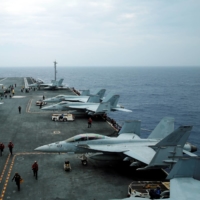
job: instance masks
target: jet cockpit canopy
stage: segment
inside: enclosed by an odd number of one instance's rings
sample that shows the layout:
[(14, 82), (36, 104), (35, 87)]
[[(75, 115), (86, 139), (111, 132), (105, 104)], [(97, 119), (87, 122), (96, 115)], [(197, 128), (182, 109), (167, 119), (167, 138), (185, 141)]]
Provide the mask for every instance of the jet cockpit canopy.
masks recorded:
[(104, 139), (108, 139), (109, 137), (102, 135), (93, 133), (90, 133), (86, 134), (80, 134), (70, 138), (64, 141), (69, 142), (76, 142), (90, 140)]

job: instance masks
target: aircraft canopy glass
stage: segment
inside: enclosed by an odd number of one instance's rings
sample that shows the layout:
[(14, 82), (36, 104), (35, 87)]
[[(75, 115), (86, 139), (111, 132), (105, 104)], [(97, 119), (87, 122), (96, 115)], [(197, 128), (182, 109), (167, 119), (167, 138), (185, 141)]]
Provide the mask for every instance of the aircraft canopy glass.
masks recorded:
[(83, 134), (77, 135), (66, 140), (64, 141), (69, 142), (76, 142), (90, 140), (105, 139), (109, 137), (103, 135), (92, 133), (89, 134)]

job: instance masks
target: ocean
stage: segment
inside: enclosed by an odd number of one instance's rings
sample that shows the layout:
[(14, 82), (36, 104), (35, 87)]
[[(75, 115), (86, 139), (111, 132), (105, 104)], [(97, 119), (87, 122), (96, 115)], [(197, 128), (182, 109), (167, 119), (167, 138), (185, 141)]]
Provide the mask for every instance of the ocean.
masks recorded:
[[(195, 153), (200, 156), (200, 67), (61, 67), (57, 66), (57, 79), (64, 78), (64, 83), (79, 90), (84, 89), (90, 89), (92, 94), (95, 89), (106, 88), (106, 93), (113, 92), (120, 95), (119, 103), (129, 110), (130, 108), (133, 112), (129, 113), (123, 112), (113, 112), (107, 115), (116, 120), (118, 124), (122, 125), (125, 120), (141, 120), (141, 126), (143, 130), (140, 137), (146, 138), (164, 116), (175, 117), (175, 128), (177, 128), (181, 125), (192, 125), (193, 127), (191, 134), (189, 138), (189, 142), (197, 146), (199, 150)], [(49, 82), (54, 79), (54, 67), (0, 67), (0, 77), (27, 77), (40, 78), (47, 82)]]

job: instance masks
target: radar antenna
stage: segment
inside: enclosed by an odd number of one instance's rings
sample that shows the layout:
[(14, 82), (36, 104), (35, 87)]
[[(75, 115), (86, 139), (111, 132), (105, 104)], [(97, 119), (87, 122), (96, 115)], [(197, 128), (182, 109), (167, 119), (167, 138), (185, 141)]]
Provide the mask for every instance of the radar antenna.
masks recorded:
[(57, 73), (56, 69), (56, 65), (57, 63), (55, 59), (54, 63), (55, 73), (55, 82), (56, 80), (56, 73)]

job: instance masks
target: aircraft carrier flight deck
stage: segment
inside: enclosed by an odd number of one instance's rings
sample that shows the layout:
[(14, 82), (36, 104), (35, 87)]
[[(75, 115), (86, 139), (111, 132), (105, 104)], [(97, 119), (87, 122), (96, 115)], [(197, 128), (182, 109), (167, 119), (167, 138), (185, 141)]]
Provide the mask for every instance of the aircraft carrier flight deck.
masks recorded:
[[(39, 106), (36, 106), (36, 101), (42, 99), (43, 95), (47, 98), (55, 96), (59, 94), (65, 94), (76, 95), (71, 89), (61, 90), (29, 90), (29, 92), (21, 91), (22, 88), (27, 84), (25, 80), (30, 84), (32, 83), (32, 79), (28, 77), (25, 79), (22, 77), (13, 77), (5, 78), (1, 77), (0, 83), (7, 87), (17, 84), (14, 88), (15, 94), (13, 95), (7, 94), (7, 98), (1, 100), (5, 103), (0, 105), (0, 142), (3, 142), (5, 146), (2, 157), (0, 157), (0, 200), (8, 199), (13, 200), (64, 200), (68, 199), (79, 200), (101, 200), (126, 198), (128, 186), (132, 181), (152, 180), (161, 181), (165, 179), (166, 175), (162, 170), (141, 171), (137, 171), (126, 162), (115, 163), (99, 162), (90, 159), (87, 166), (83, 166), (77, 154), (71, 155), (67, 154), (49, 153), (43, 153), (35, 152), (34, 149), (40, 146), (58, 141), (61, 141), (81, 133), (95, 133), (114, 136), (115, 130), (107, 121), (104, 121), (101, 117), (93, 118), (92, 128), (87, 127), (88, 116), (83, 117), (75, 116), (75, 120), (71, 122), (55, 122), (51, 120), (52, 113), (64, 113), (41, 110)], [(21, 190), (18, 192), (15, 182), (11, 180), (17, 171), (24, 180), (21, 184)], [(31, 167), (35, 160), (39, 164), (38, 180), (35, 179)], [(69, 172), (64, 171), (63, 166), (65, 160), (69, 160), (73, 169)], [(11, 140), (14, 145), (12, 157), (9, 152), (8, 144)], [(18, 106), (21, 106), (21, 115), (18, 110)]]

